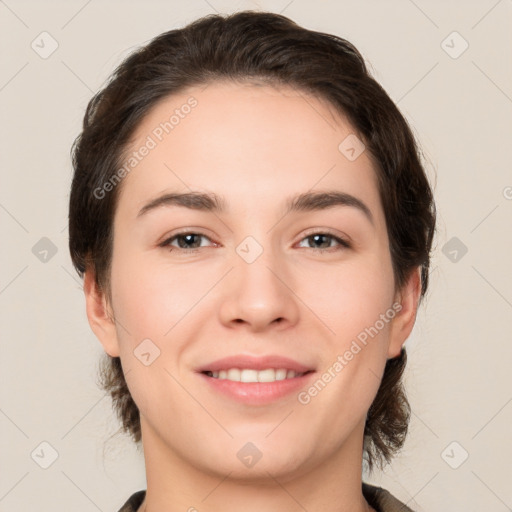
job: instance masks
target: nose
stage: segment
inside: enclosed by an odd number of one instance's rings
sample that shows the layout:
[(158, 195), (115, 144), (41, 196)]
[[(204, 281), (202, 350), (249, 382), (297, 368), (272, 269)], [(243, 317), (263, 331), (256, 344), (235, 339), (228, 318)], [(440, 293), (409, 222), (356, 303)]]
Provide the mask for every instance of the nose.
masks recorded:
[(251, 332), (260, 332), (270, 329), (284, 330), (297, 323), (299, 316), (299, 305), (300, 301), (295, 290), (296, 286), (294, 279), (286, 265), (284, 259), (278, 256), (269, 249), (265, 249), (255, 261), (248, 263), (236, 253), (233, 260), (235, 268), (226, 276), (219, 311), (220, 321), (226, 326), (231, 328), (243, 326)]

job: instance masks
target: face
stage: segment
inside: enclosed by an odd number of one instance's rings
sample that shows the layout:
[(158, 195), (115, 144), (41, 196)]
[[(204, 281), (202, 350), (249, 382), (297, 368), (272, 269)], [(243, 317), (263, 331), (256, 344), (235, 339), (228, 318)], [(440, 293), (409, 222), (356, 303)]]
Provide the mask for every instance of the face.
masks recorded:
[(286, 478), (344, 456), (361, 455), (363, 427), (368, 410), (378, 389), (387, 358), (396, 356), (413, 325), (405, 322), (394, 284), (387, 232), (372, 161), (355, 137), (354, 128), (323, 101), (288, 88), (275, 89), (269, 86), (213, 83), (165, 99), (152, 110), (137, 129), (129, 153), (139, 152), (122, 181), (115, 218), (111, 284), (112, 300), (108, 305), (117, 322), (113, 329), (94, 327), (108, 354), (121, 357), (129, 389), (140, 411), (144, 447), (180, 464), (187, 464), (205, 471), (238, 477), (272, 474)]

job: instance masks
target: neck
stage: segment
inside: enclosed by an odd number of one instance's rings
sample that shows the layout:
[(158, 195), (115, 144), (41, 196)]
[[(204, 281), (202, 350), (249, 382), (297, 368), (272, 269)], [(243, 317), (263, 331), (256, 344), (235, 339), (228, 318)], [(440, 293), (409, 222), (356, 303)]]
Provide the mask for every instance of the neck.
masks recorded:
[(263, 510), (271, 512), (304, 512), (375, 512), (363, 498), (361, 477), (362, 463), (362, 428), (357, 430), (333, 456), (320, 462), (303, 464), (298, 468), (266, 468), (260, 463), (244, 474), (237, 473), (239, 466), (230, 470), (228, 466), (218, 472), (185, 459), (162, 442), (162, 440), (145, 424), (142, 430), (147, 482), (146, 497), (138, 512), (178, 511), (197, 512), (240, 512), (259, 512)]

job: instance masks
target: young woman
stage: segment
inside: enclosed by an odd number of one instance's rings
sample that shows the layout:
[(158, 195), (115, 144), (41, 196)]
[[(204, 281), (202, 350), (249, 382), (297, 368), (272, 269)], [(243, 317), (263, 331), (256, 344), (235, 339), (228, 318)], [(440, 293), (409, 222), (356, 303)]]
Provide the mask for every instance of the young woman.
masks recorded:
[(433, 197), (411, 129), (387, 94), (369, 74), (358, 50), (343, 38), (307, 30), (278, 14), (245, 11), (229, 16), (213, 15), (159, 36), (126, 59), (88, 106), (82, 131), (73, 148), (74, 176), (70, 200), (70, 251), (76, 269), (83, 278), (88, 320), (108, 355), (102, 378), (126, 431), (143, 446), (148, 489), (134, 493), (121, 511), (272, 511), (347, 512), (411, 510), (385, 490), (362, 482), (363, 463), (382, 466), (403, 446), (410, 412), (400, 379), (407, 360), (404, 345), (414, 325), (419, 302), (427, 290), (430, 252), (436, 222)]

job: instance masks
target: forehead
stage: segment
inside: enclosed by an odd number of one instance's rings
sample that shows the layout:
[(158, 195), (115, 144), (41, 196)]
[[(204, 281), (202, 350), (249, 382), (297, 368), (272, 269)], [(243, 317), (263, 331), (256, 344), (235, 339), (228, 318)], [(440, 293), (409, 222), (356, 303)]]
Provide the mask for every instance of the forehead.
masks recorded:
[(376, 176), (370, 156), (364, 151), (354, 159), (354, 154), (346, 151), (353, 148), (358, 152), (364, 147), (350, 123), (328, 102), (291, 87), (277, 87), (248, 83), (214, 82), (207, 85), (197, 86), (168, 97), (152, 108), (135, 131), (125, 159), (145, 146), (149, 148), (123, 179), (119, 208), (136, 210), (155, 195), (167, 191), (209, 190), (227, 198), (228, 202), (241, 211), (250, 208), (252, 203), (261, 210), (263, 206), (277, 204), (291, 195), (318, 188), (327, 189), (335, 188), (357, 196), (374, 205), (379, 203)]

